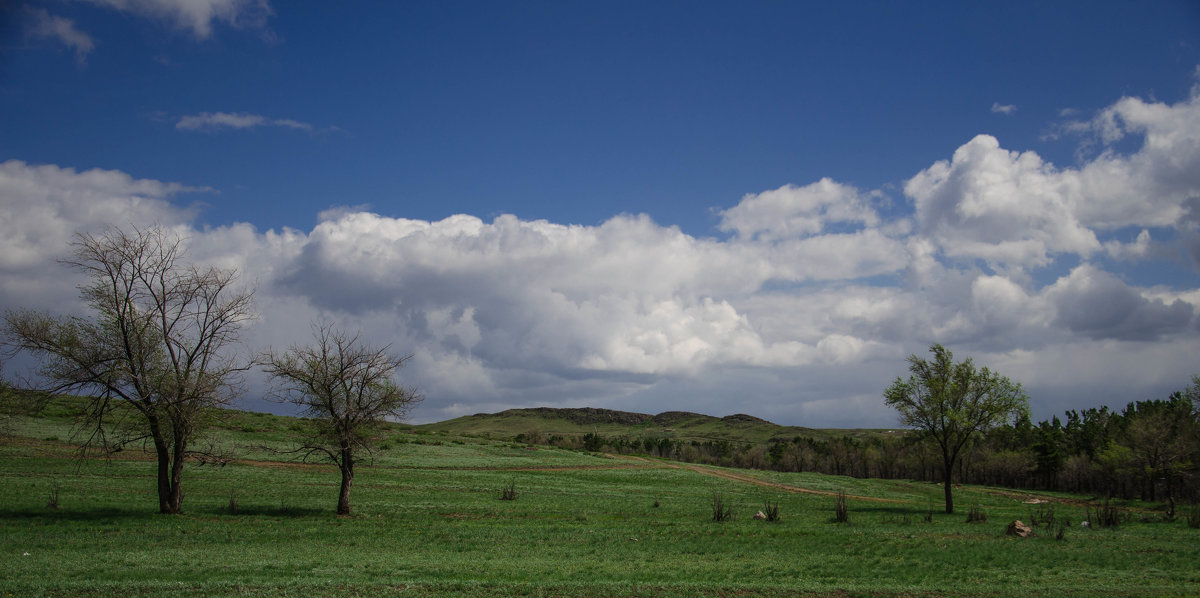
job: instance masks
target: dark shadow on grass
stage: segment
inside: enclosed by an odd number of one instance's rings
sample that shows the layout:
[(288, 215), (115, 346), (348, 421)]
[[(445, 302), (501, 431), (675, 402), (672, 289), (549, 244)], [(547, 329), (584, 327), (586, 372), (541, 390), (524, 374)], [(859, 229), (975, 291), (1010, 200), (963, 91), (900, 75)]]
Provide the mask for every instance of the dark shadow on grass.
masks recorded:
[(333, 510), (303, 507), (279, 506), (251, 506), (239, 506), (237, 513), (233, 514), (225, 507), (216, 507), (204, 509), (204, 513), (212, 515), (223, 515), (235, 518), (240, 517), (309, 517), (323, 515), (334, 516)]
[(925, 509), (917, 509), (910, 507), (886, 506), (862, 506), (851, 503), (852, 505), (848, 510), (852, 513), (884, 513), (896, 515), (924, 516), (928, 511)]
[(108, 508), (85, 510), (71, 510), (67, 509), (55, 510), (43, 508), (15, 509), (0, 509), (0, 521), (50, 522), (55, 521), (95, 523), (111, 522), (116, 523), (132, 520), (159, 517), (165, 518), (178, 517), (186, 520), (190, 516), (205, 516), (221, 515), (233, 518), (246, 517), (290, 517), (301, 518), (327, 515), (332, 518), (334, 514), (331, 510), (313, 508), (278, 506), (248, 506), (239, 508), (238, 514), (230, 514), (226, 508), (199, 508), (186, 510), (180, 515), (165, 515), (149, 510), (131, 510)]
[(132, 519), (140, 519), (158, 515), (155, 511), (144, 510), (131, 510), (108, 508), (85, 510), (75, 510), (65, 509), (55, 510), (44, 508), (31, 508), (29, 509), (0, 509), (0, 520), (35, 520), (91, 522)]

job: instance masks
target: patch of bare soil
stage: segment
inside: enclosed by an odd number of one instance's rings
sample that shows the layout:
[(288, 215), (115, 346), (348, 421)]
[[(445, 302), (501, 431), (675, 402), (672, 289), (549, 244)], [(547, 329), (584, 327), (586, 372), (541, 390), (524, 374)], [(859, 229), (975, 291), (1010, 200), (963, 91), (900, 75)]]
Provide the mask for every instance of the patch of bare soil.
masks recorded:
[[(698, 465), (683, 463), (674, 463), (662, 461), (653, 461), (641, 457), (631, 456), (613, 456), (617, 458), (623, 458), (656, 464), (662, 467), (688, 470), (705, 475), (781, 490), (794, 493), (811, 494), (827, 496), (838, 496), (836, 492), (817, 490), (762, 480), (754, 477), (725, 470), (714, 469)], [(872, 502), (895, 503), (905, 503), (910, 501), (853, 495), (847, 494), (845, 498)]]
[(397, 468), (404, 469), (444, 471), (510, 471), (533, 472), (580, 471), (597, 471), (614, 470), (645, 469), (654, 468), (649, 464), (636, 464), (622, 463), (624, 464), (602, 465), (555, 466), (419, 466), (415, 465), (401, 466)]
[(235, 459), (229, 462), (244, 465), (277, 469), (308, 471), (324, 470), (328, 469), (333, 465), (326, 463), (310, 463), (283, 461), (275, 461), (244, 459)]
[(1026, 504), (1033, 505), (1052, 503), (1069, 505), (1079, 507), (1084, 507), (1089, 506), (1093, 503), (1087, 500), (1076, 498), (1069, 498), (1039, 495), (1027, 493), (989, 488), (980, 490), (988, 494), (1014, 499)]

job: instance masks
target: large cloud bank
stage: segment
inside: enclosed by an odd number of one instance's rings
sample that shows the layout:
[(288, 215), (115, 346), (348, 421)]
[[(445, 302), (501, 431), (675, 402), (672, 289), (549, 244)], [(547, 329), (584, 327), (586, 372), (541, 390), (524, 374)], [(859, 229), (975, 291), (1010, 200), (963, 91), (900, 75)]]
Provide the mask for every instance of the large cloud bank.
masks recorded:
[[(203, 190), (100, 170), (85, 171), (12, 161), (0, 163), (0, 306), (77, 310), (74, 278), (55, 263), (77, 231), (160, 223), (187, 235), (195, 258), (237, 268), (256, 286), (260, 322), (246, 336), (251, 350), (305, 341), (312, 320), (332, 320), (415, 357), (403, 374), (429, 397), (415, 417), (425, 421), (519, 405), (594, 406), (654, 412), (675, 409), (721, 414), (743, 411), (785, 423), (819, 426), (888, 426), (895, 421), (878, 396), (890, 379), (904, 371), (904, 357), (939, 341), (1026, 384), (1039, 416), (1102, 402), (1120, 403), (1184, 385), (1200, 368), (1197, 273), (1200, 256), (1200, 95), (1173, 105), (1126, 98), (1070, 129), (1092, 142), (1091, 157), (1072, 167), (1056, 167), (1032, 152), (1007, 151), (995, 138), (980, 134), (906, 181), (902, 198), (825, 179), (751, 194), (720, 214), (722, 237), (700, 238), (639, 215), (618, 215), (596, 226), (457, 215), (431, 223), (345, 208), (328, 210), (312, 230), (258, 230), (245, 223), (197, 229), (187, 197)], [(1185, 260), (1190, 277), (1139, 286), (1124, 280), (1117, 267), (1133, 261), (1154, 264)], [(1135, 152), (1118, 153), (1113, 143), (1140, 140)]]

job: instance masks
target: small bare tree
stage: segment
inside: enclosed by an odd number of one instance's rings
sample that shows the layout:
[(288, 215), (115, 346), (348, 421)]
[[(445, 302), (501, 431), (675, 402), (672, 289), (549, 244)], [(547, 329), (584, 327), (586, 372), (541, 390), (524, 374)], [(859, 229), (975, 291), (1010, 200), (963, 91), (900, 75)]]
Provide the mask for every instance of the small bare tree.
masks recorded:
[(276, 381), (274, 395), (277, 400), (293, 403), (302, 408), (302, 414), (315, 420), (315, 431), (296, 452), (303, 453), (305, 459), (315, 456), (327, 459), (340, 469), (341, 481), (337, 514), (350, 514), (350, 492), (353, 481), (357, 450), (370, 453), (384, 422), (389, 418), (402, 419), (422, 398), (415, 390), (398, 385), (393, 379), (394, 374), (412, 355), (400, 357), (390, 354), (390, 347), (377, 348), (361, 343), (357, 335), (351, 336), (328, 324), (314, 325), (314, 344), (307, 346), (294, 346), (281, 354), (269, 350), (262, 359), (265, 369)]
[[(185, 457), (206, 409), (229, 404), (238, 374), (248, 368), (227, 354), (243, 324), (252, 318), (252, 291), (236, 289), (237, 271), (197, 267), (186, 262), (180, 238), (159, 227), (127, 232), (114, 228), (99, 236), (80, 233), (72, 244), (73, 253), (61, 262), (89, 276), (90, 283), (80, 287), (82, 298), (95, 314), (91, 320), (75, 316), (54, 316), (31, 310), (11, 311), (4, 314), (4, 330), (12, 347), (42, 356), (40, 375), (51, 393), (72, 392), (95, 396), (88, 411), (91, 434), (84, 444), (110, 451), (139, 440), (151, 440), (157, 459), (159, 512), (176, 515), (182, 509), (182, 476)], [(113, 407), (122, 402), (133, 410), (122, 435), (111, 438)]]

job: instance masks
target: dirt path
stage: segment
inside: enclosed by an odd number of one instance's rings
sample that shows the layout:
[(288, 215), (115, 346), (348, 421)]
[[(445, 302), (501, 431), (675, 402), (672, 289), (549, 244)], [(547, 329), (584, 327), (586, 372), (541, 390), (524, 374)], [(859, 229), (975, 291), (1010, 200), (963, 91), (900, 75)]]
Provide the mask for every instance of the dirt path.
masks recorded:
[[(731, 471), (715, 469), (693, 464), (661, 461), (655, 461), (641, 457), (630, 456), (608, 455), (612, 457), (633, 460), (668, 468), (689, 470), (701, 474), (759, 486), (781, 490), (794, 493), (830, 496), (838, 496), (836, 492), (817, 490), (762, 480), (748, 475), (736, 473)], [(847, 494), (845, 498), (872, 502), (893, 503), (908, 503), (912, 501), (853, 495)]]
[[(1062, 504), (1082, 508), (1098, 506), (1100, 501), (1091, 501), (1080, 498), (1051, 496), (1012, 490), (1006, 490), (989, 488), (979, 490), (984, 493), (1014, 499), (1028, 505), (1035, 506), (1042, 504)], [(1140, 509), (1128, 509), (1132, 510), (1142, 510)]]
[(505, 471), (528, 472), (591, 471), (624, 470), (653, 468), (651, 464), (631, 463), (619, 463), (610, 465), (546, 466), (438, 466), (416, 465), (394, 465), (388, 467), (398, 469), (449, 471)]

